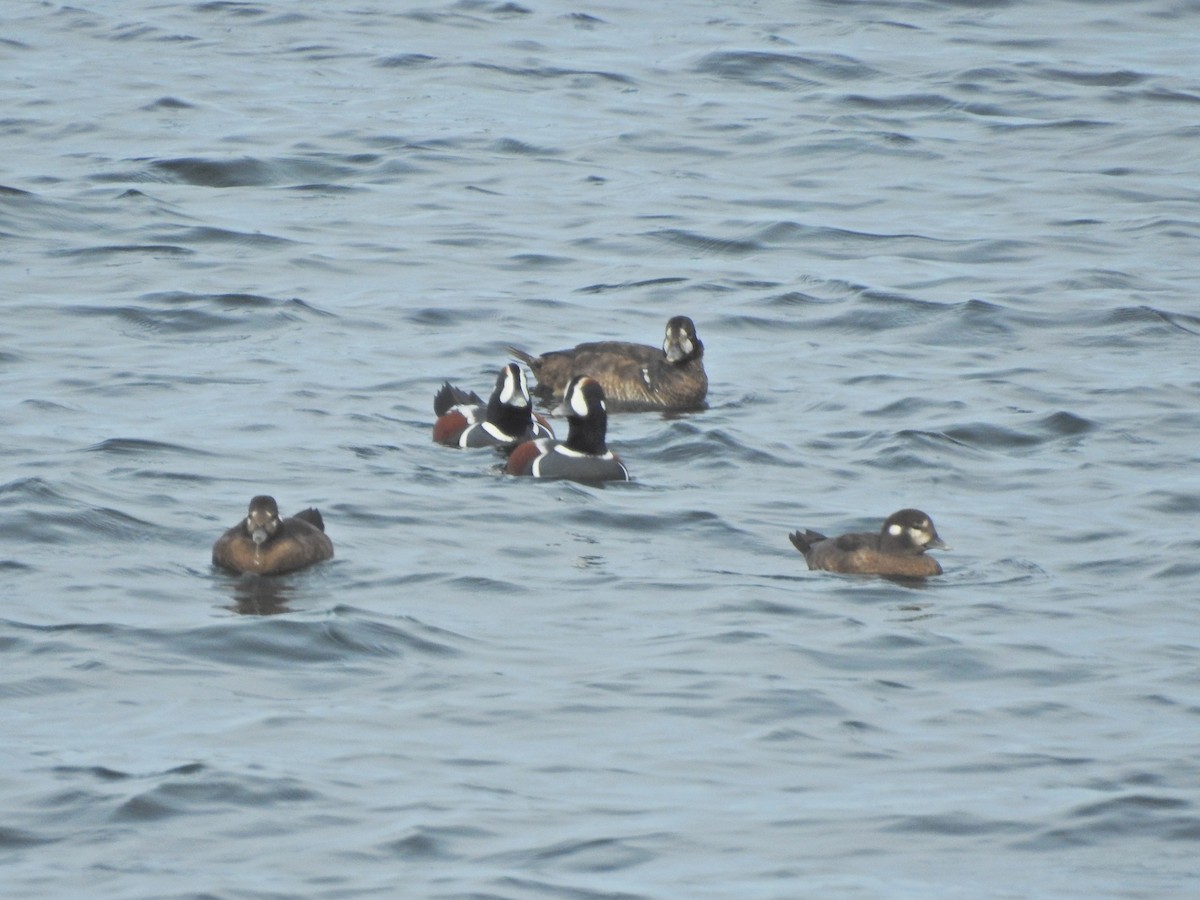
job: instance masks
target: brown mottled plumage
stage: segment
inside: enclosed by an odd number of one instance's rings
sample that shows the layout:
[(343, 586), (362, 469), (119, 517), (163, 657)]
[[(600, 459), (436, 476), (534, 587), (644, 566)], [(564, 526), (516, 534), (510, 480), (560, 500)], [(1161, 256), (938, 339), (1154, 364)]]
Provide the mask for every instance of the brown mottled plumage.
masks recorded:
[(678, 315), (667, 322), (662, 348), (616, 341), (583, 343), (574, 348), (535, 355), (510, 347), (512, 353), (528, 365), (539, 381), (533, 393), (546, 401), (561, 396), (569, 381), (577, 375), (589, 375), (600, 383), (610, 411), (686, 411), (704, 408), (708, 382), (703, 363), (704, 346), (697, 336), (692, 319)]
[(950, 549), (939, 537), (929, 516), (917, 509), (904, 509), (893, 514), (886, 520), (878, 533), (851, 533), (832, 538), (810, 530), (789, 534), (790, 541), (805, 557), (809, 568), (845, 574), (867, 574), (906, 578), (920, 578), (942, 574), (943, 570), (938, 561), (924, 554), (927, 549)]
[(318, 510), (311, 508), (286, 519), (280, 519), (276, 501), (271, 496), (259, 495), (251, 500), (247, 517), (224, 533), (213, 546), (212, 563), (233, 572), (272, 575), (287, 573), (330, 558), (334, 555), (332, 543), (324, 533), (324, 522)]

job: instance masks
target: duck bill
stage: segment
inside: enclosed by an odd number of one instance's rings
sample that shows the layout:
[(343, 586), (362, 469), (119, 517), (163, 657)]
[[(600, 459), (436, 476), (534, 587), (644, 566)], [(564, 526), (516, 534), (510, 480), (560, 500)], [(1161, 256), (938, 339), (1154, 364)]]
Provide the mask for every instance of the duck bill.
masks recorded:
[(691, 343), (686, 341), (684, 342), (670, 342), (664, 349), (667, 361), (673, 364), (685, 360), (692, 351)]

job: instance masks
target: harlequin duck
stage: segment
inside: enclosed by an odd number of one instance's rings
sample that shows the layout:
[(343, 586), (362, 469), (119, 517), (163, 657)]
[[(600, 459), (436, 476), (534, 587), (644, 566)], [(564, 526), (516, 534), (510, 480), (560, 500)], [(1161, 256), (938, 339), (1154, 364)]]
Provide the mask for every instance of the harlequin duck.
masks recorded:
[(542, 439), (521, 444), (512, 453), (505, 468), (509, 474), (548, 478), (560, 478), (586, 482), (629, 480), (628, 471), (617, 455), (608, 449), (605, 442), (607, 419), (604, 391), (596, 380), (588, 376), (575, 376), (567, 385), (561, 409), (568, 419), (569, 429), (566, 441)]
[(311, 507), (292, 517), (280, 520), (277, 503), (272, 496), (260, 495), (251, 499), (247, 517), (224, 533), (213, 546), (212, 561), (216, 565), (234, 572), (273, 575), (287, 573), (330, 558), (334, 555), (332, 543), (324, 533), (324, 524), (320, 511)]
[(474, 392), (463, 391), (446, 382), (434, 398), (434, 409), (437, 416), (433, 429), (433, 440), (444, 445), (459, 447), (485, 447), (512, 448), (521, 442), (555, 435), (545, 419), (533, 412), (524, 370), (514, 362), (500, 369), (494, 389), (486, 405)]
[(950, 549), (939, 537), (929, 516), (920, 510), (904, 509), (888, 516), (879, 533), (848, 533), (832, 539), (811, 530), (791, 533), (789, 537), (794, 546), (805, 556), (809, 568), (849, 574), (869, 574), (906, 578), (919, 578), (942, 574), (943, 570), (937, 560), (925, 555), (927, 549)]
[(570, 349), (551, 352), (537, 356), (509, 347), (511, 353), (530, 367), (539, 382), (534, 392), (539, 398), (550, 400), (560, 395), (571, 378), (580, 374), (589, 374), (601, 384), (611, 411), (684, 411), (700, 409), (705, 406), (708, 382), (703, 363), (703, 345), (697, 336), (693, 320), (684, 316), (676, 316), (667, 322), (662, 348), (628, 342), (608, 341), (584, 343)]

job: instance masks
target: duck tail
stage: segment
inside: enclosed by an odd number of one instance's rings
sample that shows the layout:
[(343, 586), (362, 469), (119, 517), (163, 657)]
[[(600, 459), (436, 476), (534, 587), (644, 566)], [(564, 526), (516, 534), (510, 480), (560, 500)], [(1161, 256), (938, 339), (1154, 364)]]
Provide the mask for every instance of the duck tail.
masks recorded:
[(540, 361), (539, 357), (514, 347), (510, 346), (507, 349), (510, 355), (514, 357), (536, 371), (538, 365)]
[(308, 508), (298, 513), (295, 518), (302, 520), (314, 526), (324, 533), (325, 528), (323, 518), (318, 509), (314, 508)]
[(824, 535), (806, 529), (803, 533), (797, 531), (789, 534), (789, 538), (792, 543), (800, 553), (807, 555), (815, 543), (826, 539)]
[(465, 391), (452, 385), (447, 380), (442, 386), (434, 398), (434, 411), (437, 416), (442, 416), (456, 405), (483, 405), (482, 399), (472, 391)]

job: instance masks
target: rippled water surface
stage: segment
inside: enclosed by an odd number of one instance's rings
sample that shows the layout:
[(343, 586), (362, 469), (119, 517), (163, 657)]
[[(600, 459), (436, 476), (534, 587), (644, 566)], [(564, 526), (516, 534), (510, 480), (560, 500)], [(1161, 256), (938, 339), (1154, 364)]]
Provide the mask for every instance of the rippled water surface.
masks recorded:
[[(1185, 897), (1200, 891), (1200, 610), (1198, 592), (1200, 81), (1197, 2), (682, 2), (670, 4), (133, 2), (71, 5), (13, 0), (0, 13), (0, 378), (0, 650), (0, 882), (16, 897)], [(667, 317), (691, 315), (707, 348), (711, 408), (689, 416), (613, 415), (608, 435), (636, 480), (602, 488), (504, 478), (493, 456), (432, 445), (432, 396), (444, 379), (486, 393), (510, 345), (545, 351), (600, 337), (658, 343)], [(807, 571), (787, 532), (867, 530), (904, 505), (926, 509), (949, 544), (944, 576), (921, 586)], [(283, 579), (235, 579), (209, 567), (210, 544), (263, 491), (289, 511), (319, 505), (338, 554), (332, 563)]]

